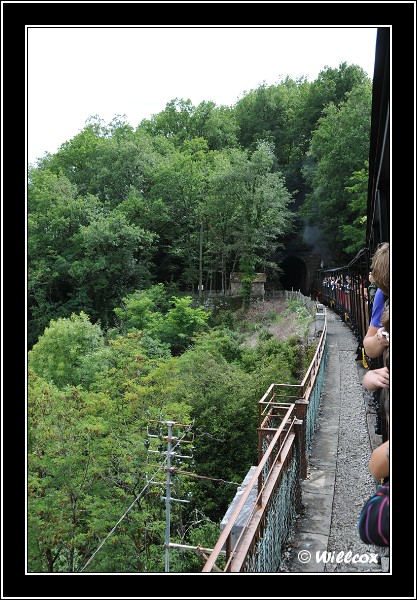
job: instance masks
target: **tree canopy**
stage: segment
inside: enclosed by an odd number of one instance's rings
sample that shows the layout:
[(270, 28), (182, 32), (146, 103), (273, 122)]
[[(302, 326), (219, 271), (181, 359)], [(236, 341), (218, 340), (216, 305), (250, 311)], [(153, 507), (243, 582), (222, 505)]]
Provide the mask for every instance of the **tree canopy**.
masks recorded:
[[(365, 243), (366, 203), (372, 86), (361, 68), (343, 63), (336, 69), (325, 68), (314, 82), (287, 78), (271, 87), (263, 84), (245, 94), (233, 107), (217, 106), (209, 100), (194, 107), (190, 100), (173, 98), (162, 112), (134, 128), (120, 115), (107, 125), (97, 116), (90, 117), (81, 133), (63, 143), (55, 154), (46, 156), (28, 171), (28, 286), (28, 563), (30, 572), (120, 572), (162, 572), (165, 525), (161, 478), (164, 471), (164, 423), (174, 420), (188, 450), (180, 466), (185, 473), (195, 468), (199, 477), (176, 476), (172, 492), (189, 502), (172, 513), (172, 535), (177, 542), (215, 544), (219, 523), (238, 486), (257, 457), (257, 403), (272, 381), (299, 383), (306, 352), (303, 335), (280, 341), (265, 334), (255, 347), (244, 346), (239, 323), (246, 313), (247, 303), (232, 311), (225, 306), (232, 272), (241, 271), (244, 299), (248, 300), (254, 276), (260, 270), (278, 290), (283, 251), (308, 223), (318, 227), (336, 262), (353, 256)], [(172, 561), (177, 572), (198, 571), (202, 568), (194, 556)], [(216, 312), (202, 294), (202, 290), (222, 292), (220, 307)]]

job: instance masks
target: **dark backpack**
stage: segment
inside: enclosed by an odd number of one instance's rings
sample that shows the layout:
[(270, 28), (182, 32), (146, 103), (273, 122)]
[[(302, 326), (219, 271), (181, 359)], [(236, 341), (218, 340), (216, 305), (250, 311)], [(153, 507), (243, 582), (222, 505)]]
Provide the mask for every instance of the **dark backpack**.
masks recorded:
[(371, 496), (365, 503), (360, 514), (358, 521), (358, 530), (360, 538), (364, 543), (379, 546), (389, 546), (390, 541), (390, 537), (389, 480), (385, 483), (377, 486), (376, 493)]

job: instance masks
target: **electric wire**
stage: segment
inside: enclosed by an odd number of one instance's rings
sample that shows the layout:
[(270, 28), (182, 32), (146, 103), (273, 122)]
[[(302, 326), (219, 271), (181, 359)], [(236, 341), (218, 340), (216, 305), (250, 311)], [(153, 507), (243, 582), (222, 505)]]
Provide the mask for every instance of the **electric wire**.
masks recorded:
[[(89, 559), (82, 568), (77, 572), (83, 572), (84, 570), (103, 546), (116, 529), (121, 522), (130, 511), (134, 505), (141, 497), (160, 471), (162, 470), (164, 466), (167, 461), (167, 456), (156, 471), (141, 491), (136, 497), (131, 504), (120, 518), (115, 525), (107, 535)], [(174, 449), (178, 446), (182, 439), (188, 433), (187, 429), (186, 432), (177, 441), (173, 448)]]
[(242, 484), (237, 482), (227, 481), (222, 479), (205, 476), (199, 475), (189, 472), (183, 471), (176, 469), (174, 469), (174, 473), (177, 474), (187, 475), (187, 476), (196, 478), (201, 479), (211, 480), (233, 485), (239, 486)]
[(162, 469), (163, 465), (162, 465), (154, 474), (141, 491), (124, 513), (120, 518), (95, 551), (86, 563), (80, 570), (79, 572), (83, 572), (88, 565), (104, 544), (113, 533), (116, 529), (120, 523), (130, 511), (134, 505), (140, 498), (152, 482), (152, 481), (156, 476), (161, 469)]

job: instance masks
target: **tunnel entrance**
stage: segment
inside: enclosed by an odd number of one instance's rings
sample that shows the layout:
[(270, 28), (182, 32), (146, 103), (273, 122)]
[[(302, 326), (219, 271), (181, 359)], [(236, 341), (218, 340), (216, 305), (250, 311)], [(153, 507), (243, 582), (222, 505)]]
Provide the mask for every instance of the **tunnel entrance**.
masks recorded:
[(310, 291), (306, 289), (306, 279), (307, 271), (306, 264), (300, 258), (293, 256), (288, 257), (282, 262), (281, 267), (283, 272), (280, 278), (281, 284), (285, 290), (292, 290), (296, 291), (300, 290), (303, 295), (309, 295)]

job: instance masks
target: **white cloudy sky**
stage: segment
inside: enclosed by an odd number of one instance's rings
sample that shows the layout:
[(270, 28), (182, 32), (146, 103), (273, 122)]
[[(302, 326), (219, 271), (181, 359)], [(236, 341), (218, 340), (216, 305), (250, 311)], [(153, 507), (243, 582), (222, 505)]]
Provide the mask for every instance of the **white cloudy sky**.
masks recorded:
[(372, 79), (377, 27), (338, 26), (332, 27), (227, 26), (75, 27), (65, 25), (53, 27), (29, 26), (27, 30), (27, 112), (28, 162), (32, 163), (46, 152), (55, 152), (61, 144), (75, 136), (83, 128), (89, 116), (98, 115), (108, 124), (115, 115), (126, 115), (128, 122), (135, 127), (144, 119), (163, 110), (168, 102), (174, 98), (189, 99), (195, 106), (204, 100), (231, 106), (247, 91), (257, 88), (263, 81), (269, 86), (287, 75), (294, 78), (305, 75), (311, 82), (325, 66), (337, 68), (341, 62), (360, 65)]

